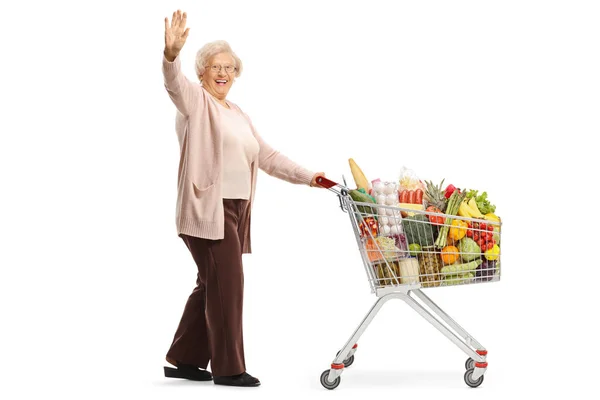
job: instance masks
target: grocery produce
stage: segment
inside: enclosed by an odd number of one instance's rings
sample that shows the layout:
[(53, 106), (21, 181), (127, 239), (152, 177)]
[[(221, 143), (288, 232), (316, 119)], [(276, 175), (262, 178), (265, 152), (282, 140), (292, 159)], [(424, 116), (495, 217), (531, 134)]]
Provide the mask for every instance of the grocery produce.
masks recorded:
[(473, 198), (478, 210), (483, 214), (494, 213), (497, 206), (491, 204), (487, 198), (487, 192), (484, 191), (480, 196), (477, 190), (469, 190), (467, 193), (467, 198), (469, 199)]
[(474, 274), (470, 272), (465, 274), (457, 276), (450, 276), (445, 279), (444, 280), (444, 285), (453, 285), (464, 284), (468, 283), (474, 278)]
[(482, 259), (478, 259), (466, 263), (458, 264), (454, 264), (445, 266), (441, 269), (441, 273), (445, 276), (452, 275), (459, 275), (467, 272), (476, 270), (477, 267), (482, 264)]
[(458, 260), (459, 256), (459, 251), (457, 247), (453, 246), (447, 246), (442, 249), (441, 253), (441, 257), (444, 264), (452, 264), (456, 262)]
[(401, 284), (410, 284), (419, 282), (419, 264), (417, 259), (413, 257), (410, 257), (399, 260), (399, 265), (401, 280)]
[[(422, 211), (424, 210), (424, 206), (421, 204), (402, 203), (398, 203), (396, 206), (399, 208), (404, 209)], [(415, 212), (401, 210), (401, 213), (402, 217), (412, 216), (416, 214)]]
[(446, 211), (446, 215), (448, 215), (445, 220), (445, 224), (440, 228), (437, 240), (436, 240), (435, 244), (438, 248), (442, 248), (446, 246), (447, 242), (447, 238), (449, 231), (451, 220), (450, 216), (456, 215), (459, 209), (460, 204), (465, 195), (459, 192), (461, 191), (455, 190), (449, 199)]
[(492, 248), (484, 252), (484, 255), (487, 260), (497, 260), (499, 256), (500, 252), (500, 249), (498, 245), (496, 244), (494, 244)]
[(461, 203), (459, 207), (458, 215), (462, 217), (470, 218), (474, 218), (474, 216), (471, 209), (468, 204), (468, 202), (465, 198)]
[[(348, 191), (350, 196), (351, 196), (353, 200), (357, 202), (368, 203), (375, 203), (370, 196), (356, 189)], [(370, 206), (360, 205), (356, 207), (361, 214), (376, 214), (376, 208)]]
[(421, 250), (421, 246), (417, 243), (413, 243), (409, 244), (408, 248), (411, 256), (416, 256)]
[(361, 237), (377, 237), (378, 235), (378, 225), (374, 218), (372, 217), (368, 217), (363, 219), (364, 220), (360, 222), (359, 228), (361, 232)]
[(423, 247), (433, 245), (435, 236), (434, 227), (429, 222), (428, 218), (422, 214), (415, 214), (417, 215), (407, 217), (402, 220), (402, 224), (406, 237), (408, 243), (416, 243)]
[(436, 187), (431, 181), (425, 181), (426, 185), (425, 195), (427, 200), (428, 204), (433, 206), (437, 208), (440, 212), (444, 212), (446, 208), (447, 204), (447, 199), (445, 196), (445, 191), (442, 187), (444, 180)]
[[(398, 188), (396, 182), (385, 182), (379, 181), (374, 183), (373, 191), (378, 205), (395, 207), (397, 205), (398, 197)], [(393, 235), (402, 233), (396, 218), (392, 218), (388, 217), (388, 211), (394, 211), (393, 208), (378, 208), (378, 212), (380, 216), (378, 221), (379, 223), (380, 234), (385, 235)]]
[(500, 222), (500, 218), (493, 213), (490, 212), (490, 213), (485, 214), (484, 217), (487, 220), (498, 222)]
[(370, 185), (363, 172), (352, 158), (350, 158), (349, 161), (350, 168), (355, 182), (358, 188), (362, 188), (366, 190), (368, 194), (369, 187)]
[(477, 268), (475, 272), (476, 272), (476, 281), (488, 281), (492, 279), (496, 271), (497, 265), (497, 260), (489, 260), (485, 259)]
[(384, 258), (377, 244), (374, 239), (369, 238), (365, 242), (365, 248), (369, 261), (374, 262), (375, 262)]
[(364, 188), (360, 188), (357, 190), (364, 194), (369, 196), (371, 198), (372, 202), (375, 202), (376, 204), (376, 198), (372, 195), (368, 193), (367, 192)]
[(449, 237), (454, 240), (456, 241), (462, 239), (466, 234), (468, 226), (466, 222), (461, 220), (453, 220), (452, 222), (452, 226), (449, 231)]
[(495, 213), (496, 208), (487, 197), (487, 193), (471, 189), (465, 190), (441, 180), (439, 184), (419, 179), (413, 171), (403, 167), (398, 181), (386, 181), (379, 178), (369, 182), (354, 160), (350, 158), (349, 162), (357, 189), (348, 191), (351, 198), (358, 204), (358, 220), (360, 240), (374, 268), (380, 285), (420, 282), (423, 287), (488, 281), (500, 275), (500, 230), (501, 220)]
[(480, 211), (478, 208), (478, 206), (474, 198), (471, 198), (467, 203), (470, 208), (470, 211), (473, 216), (477, 218), (484, 218), (484, 216)]
[(444, 195), (446, 199), (449, 199), (450, 197), (457, 188), (453, 185), (451, 184), (447, 186), (444, 192)]
[(480, 259), (481, 249), (476, 242), (472, 239), (468, 237), (465, 237), (459, 241), (459, 245), (458, 247), (461, 254), (462, 261), (468, 262), (478, 258)]
[(442, 225), (444, 222), (445, 218), (441, 215), (435, 215), (430, 213), (442, 213), (437, 207), (433, 206), (429, 206), (426, 210), (429, 214), (428, 213), (428, 217), (431, 223), (435, 225)]
[(424, 252), (420, 253), (418, 257), (420, 272), (420, 280), (423, 287), (439, 286), (441, 282), (440, 279), (441, 260), (438, 253), (434, 253), (434, 246), (423, 248)]

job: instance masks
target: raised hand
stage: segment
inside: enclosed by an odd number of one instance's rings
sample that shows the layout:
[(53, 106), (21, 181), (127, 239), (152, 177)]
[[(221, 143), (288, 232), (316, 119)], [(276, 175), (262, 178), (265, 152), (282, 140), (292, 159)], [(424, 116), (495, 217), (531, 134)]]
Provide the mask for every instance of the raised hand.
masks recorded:
[(185, 43), (189, 33), (189, 28), (186, 29), (187, 14), (178, 10), (173, 13), (171, 22), (169, 25), (168, 17), (165, 18), (165, 48), (164, 52), (165, 56), (169, 61), (173, 61), (179, 54)]

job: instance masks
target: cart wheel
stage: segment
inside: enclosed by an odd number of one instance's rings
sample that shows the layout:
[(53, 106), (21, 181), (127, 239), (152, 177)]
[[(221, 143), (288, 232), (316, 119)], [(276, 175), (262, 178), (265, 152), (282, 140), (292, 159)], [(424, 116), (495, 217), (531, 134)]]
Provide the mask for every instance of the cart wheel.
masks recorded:
[(472, 358), (468, 358), (465, 363), (465, 368), (466, 370), (473, 369), (474, 367), (474, 360)]
[[(353, 364), (354, 360), (354, 355), (350, 356), (350, 357), (343, 361), (345, 369), (346, 368)], [(338, 351), (336, 355), (336, 358), (339, 355), (340, 351)]]
[(468, 370), (467, 370), (464, 376), (465, 383), (469, 386), (473, 388), (475, 388), (481, 385), (483, 381), (484, 377), (483, 375), (478, 379), (473, 381), (472, 376), (474, 369), (472, 368)]
[(340, 384), (341, 378), (342, 377), (337, 377), (332, 384), (327, 381), (327, 379), (329, 375), (330, 371), (329, 369), (324, 371), (321, 375), (320, 380), (321, 383), (326, 389), (331, 390), (335, 389)]

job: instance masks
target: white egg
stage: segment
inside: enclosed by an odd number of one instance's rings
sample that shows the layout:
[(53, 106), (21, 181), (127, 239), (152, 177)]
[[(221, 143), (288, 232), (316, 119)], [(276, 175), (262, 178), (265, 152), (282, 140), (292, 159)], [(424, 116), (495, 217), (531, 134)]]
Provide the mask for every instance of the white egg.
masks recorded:
[[(389, 216), (394, 216), (395, 214), (395, 210), (392, 208), (388, 208), (390, 209), (386, 209), (386, 214)], [(397, 214), (397, 211), (396, 212)]]
[(383, 217), (379, 218), (379, 224), (382, 225), (389, 225), (389, 218), (385, 216), (381, 216)]
[(383, 194), (378, 194), (376, 197), (377, 204), (380, 204), (385, 205), (386, 203), (386, 196)]
[(390, 228), (390, 233), (393, 235), (395, 235), (399, 233), (398, 227), (396, 225), (392, 225)]
[(385, 208), (381, 207), (379, 208), (378, 209), (378, 213), (380, 217), (386, 216), (387, 214), (387, 210)]
[(385, 197), (385, 204), (391, 206), (395, 206), (398, 202), (398, 198), (396, 194), (394, 193), (390, 193), (392, 194), (387, 194)]
[(388, 182), (386, 182), (384, 188), (384, 192), (386, 195), (389, 194), (393, 193), (394, 189), (394, 185), (392, 183)]
[(373, 183), (373, 190), (377, 193), (382, 193), (384, 188), (384, 183), (380, 181)]
[(385, 235), (389, 235), (391, 230), (389, 226), (387, 225), (382, 225), (384, 226), (380, 226), (380, 231)]

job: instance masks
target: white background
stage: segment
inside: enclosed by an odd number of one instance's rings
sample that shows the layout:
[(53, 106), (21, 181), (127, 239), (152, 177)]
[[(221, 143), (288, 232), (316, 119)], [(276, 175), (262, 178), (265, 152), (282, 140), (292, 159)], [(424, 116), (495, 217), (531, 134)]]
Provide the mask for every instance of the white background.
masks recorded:
[[(286, 396), (297, 398), (360, 398), (389, 395), (418, 398), (504, 398), (525, 395), (577, 395), (591, 389), (596, 375), (598, 295), (597, 148), (592, 143), (599, 130), (599, 8), (594, 1), (369, 1), (231, 1), (47, 2), (20, 1), (3, 9), (0, 139), (1, 202), (0, 289), (1, 311), (0, 398), (181, 399)], [(164, 18), (178, 8), (187, 11), (190, 35), (181, 57), (184, 72), (192, 79), (195, 52), (206, 42), (226, 38), (244, 62), (245, 71), (228, 96), (249, 114), (265, 140), (298, 163), (340, 182), (342, 174), (352, 183), (347, 158), (354, 157), (369, 179), (395, 180), (403, 165), (415, 170), (419, 178), (487, 191), (503, 221), (503, 277), (499, 283), (427, 290), (428, 295), (487, 347), (489, 366), (483, 385), (474, 391), (463, 383), (465, 355), (402, 302), (388, 302), (360, 340), (355, 364), (343, 373), (341, 386), (331, 393), (321, 387), (318, 380), (373, 303), (347, 215), (338, 210), (336, 197), (328, 191), (292, 185), (260, 173), (253, 219), (253, 255), (244, 256), (246, 281), (244, 325), (247, 369), (264, 383), (259, 389), (235, 389), (163, 378), (164, 358), (195, 280), (196, 266), (174, 227), (179, 148), (174, 128), (175, 109), (164, 90), (161, 72)]]

